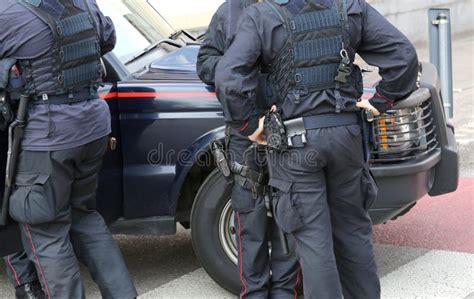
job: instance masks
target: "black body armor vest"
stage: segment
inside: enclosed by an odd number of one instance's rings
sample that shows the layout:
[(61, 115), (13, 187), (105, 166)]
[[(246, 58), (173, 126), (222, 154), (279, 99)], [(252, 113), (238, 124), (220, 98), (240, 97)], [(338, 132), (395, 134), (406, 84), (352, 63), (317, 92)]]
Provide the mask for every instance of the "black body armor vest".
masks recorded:
[(94, 94), (102, 77), (100, 44), (99, 35), (97, 31), (94, 18), (86, 0), (67, 0), (63, 1), (49, 0), (18, 0), (18, 2), (32, 12), (49, 26), (53, 34), (54, 43), (49, 51), (34, 59), (20, 61), (22, 70), (26, 77), (27, 84), (25, 89), (30, 95), (41, 96), (46, 100), (48, 95), (58, 95), (67, 94), (71, 97), (75, 92), (90, 88), (92, 94)]
[(328, 7), (313, 0), (307, 0), (304, 6), (300, 11), (293, 13), (287, 7), (287, 1), (283, 2), (276, 0), (268, 3), (280, 17), (288, 32), (289, 37), (274, 63), (270, 67), (270, 79), (280, 100), (284, 100), (289, 93), (297, 104), (307, 96), (315, 92), (334, 88), (336, 95), (336, 112), (344, 108), (344, 101), (338, 92), (343, 85), (350, 83), (349, 78), (354, 71), (361, 72), (353, 63), (355, 52), (350, 46), (347, 10), (345, 0), (334, 0), (332, 6)]

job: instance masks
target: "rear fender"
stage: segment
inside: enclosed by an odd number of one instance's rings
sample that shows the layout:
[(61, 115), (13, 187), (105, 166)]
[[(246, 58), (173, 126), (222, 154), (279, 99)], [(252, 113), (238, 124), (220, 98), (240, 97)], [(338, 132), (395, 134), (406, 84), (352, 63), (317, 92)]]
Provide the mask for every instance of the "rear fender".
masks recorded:
[[(210, 153), (210, 145), (212, 141), (217, 140), (223, 141), (225, 138), (225, 128), (226, 127), (222, 126), (211, 131), (203, 135), (194, 141), (186, 150), (186, 154), (182, 156), (176, 167), (176, 173), (175, 178), (172, 185), (170, 193), (170, 198), (171, 202), (175, 203), (174, 209), (176, 212), (177, 205), (181, 191), (188, 175), (193, 166), (195, 166), (198, 162), (200, 157), (204, 154)], [(212, 160), (206, 159), (206, 163)]]

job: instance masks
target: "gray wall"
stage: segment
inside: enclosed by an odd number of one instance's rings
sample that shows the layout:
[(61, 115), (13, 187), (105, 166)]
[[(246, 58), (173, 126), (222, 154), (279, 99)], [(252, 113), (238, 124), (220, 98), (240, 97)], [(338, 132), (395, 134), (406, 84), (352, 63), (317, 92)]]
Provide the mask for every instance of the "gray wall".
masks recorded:
[[(409, 37), (412, 42), (417, 43), (428, 42), (428, 8), (449, 8), (451, 11), (452, 25), (452, 31), (453, 35), (474, 31), (474, 0), (366, 0), (370, 3), (380, 12), (384, 15), (398, 28)], [(201, 34), (205, 32), (206, 28), (197, 28), (190, 31), (196, 34)]]
[(410, 38), (412, 42), (419, 43), (428, 41), (428, 8), (449, 8), (451, 11), (452, 25), (452, 34), (461, 34), (474, 30), (474, 0), (368, 0), (372, 5), (384, 15), (398, 28)]

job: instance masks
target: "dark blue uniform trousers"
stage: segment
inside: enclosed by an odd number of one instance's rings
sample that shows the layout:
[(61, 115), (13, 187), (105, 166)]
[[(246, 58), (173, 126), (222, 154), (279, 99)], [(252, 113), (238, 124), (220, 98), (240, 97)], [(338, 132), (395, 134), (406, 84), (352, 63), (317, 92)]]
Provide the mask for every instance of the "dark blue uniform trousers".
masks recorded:
[(36, 270), (34, 265), (28, 258), (27, 253), (23, 251), (18, 253), (16, 253), (3, 258), (6, 265), (7, 275), (12, 285), (16, 288), (25, 284), (34, 282), (39, 281), (37, 275)]
[[(235, 213), (235, 223), (237, 234), (238, 263), (240, 278), (242, 285), (241, 298), (296, 298), (298, 281), (300, 282), (298, 261), (294, 255), (285, 255), (282, 248), (277, 227), (273, 219), (268, 219), (264, 197), (256, 194), (235, 182), (232, 193), (232, 206)], [(248, 138), (236, 133), (232, 132), (228, 138), (230, 159), (241, 164), (246, 165), (257, 171), (261, 171), (265, 158), (254, 151), (246, 151), (252, 144)], [(269, 240), (272, 244), (271, 257), (269, 253)]]
[(285, 153), (273, 153), (270, 159), (271, 169), (270, 185), (278, 189), (273, 199), (274, 216), (278, 224), (294, 239), (298, 258), (303, 271), (304, 295), (306, 299), (315, 298), (322, 299), (349, 298), (380, 299), (380, 285), (373, 253), (372, 234), (372, 224), (367, 212), (376, 197), (377, 188), (365, 161), (360, 126), (352, 125), (311, 130), (307, 130), (307, 144), (302, 144), (300, 136), (293, 139), (295, 146)]
[(29, 259), (35, 265), (37, 274), (47, 298), (85, 298), (85, 293), (79, 269), (78, 260), (88, 267), (94, 281), (98, 284), (103, 298), (134, 298), (137, 293), (117, 244), (112, 238), (102, 217), (95, 209), (96, 192), (98, 181), (98, 175), (107, 146), (108, 137), (104, 137), (88, 144), (69, 150), (49, 152), (38, 152), (22, 151), (20, 155), (15, 189), (11, 196), (10, 209), (10, 216), (19, 223), (22, 231), (22, 242)]

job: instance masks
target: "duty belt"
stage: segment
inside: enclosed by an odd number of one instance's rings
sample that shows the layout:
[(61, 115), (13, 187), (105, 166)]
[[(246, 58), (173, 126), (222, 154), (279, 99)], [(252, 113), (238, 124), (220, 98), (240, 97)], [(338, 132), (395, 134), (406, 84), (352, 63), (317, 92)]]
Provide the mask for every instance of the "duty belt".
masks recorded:
[(355, 113), (335, 113), (333, 114), (326, 114), (304, 117), (294, 119), (290, 120), (284, 121), (284, 124), (288, 141), (288, 146), (292, 147), (292, 138), (297, 136), (301, 136), (303, 143), (306, 143), (306, 130), (328, 128), (332, 127), (341, 126), (355, 125), (360, 124), (359, 116)]
[(92, 93), (90, 89), (85, 89), (80, 91), (71, 93), (66, 93), (58, 95), (48, 95), (46, 94), (40, 95), (33, 99), (30, 103), (33, 105), (38, 105), (51, 104), (56, 105), (69, 104), (73, 104), (83, 102), (89, 100), (94, 99), (98, 96)]

